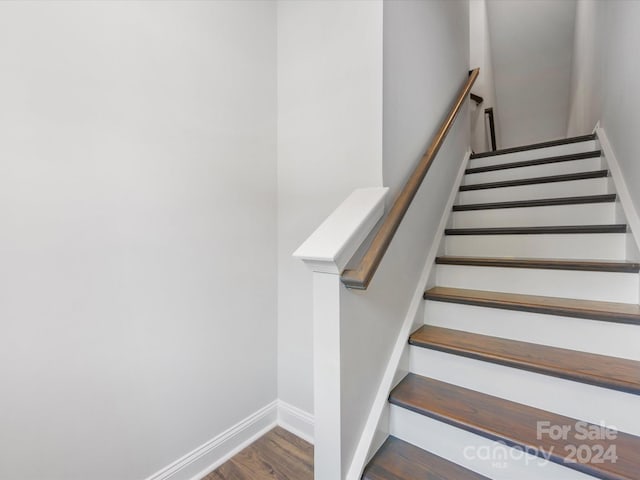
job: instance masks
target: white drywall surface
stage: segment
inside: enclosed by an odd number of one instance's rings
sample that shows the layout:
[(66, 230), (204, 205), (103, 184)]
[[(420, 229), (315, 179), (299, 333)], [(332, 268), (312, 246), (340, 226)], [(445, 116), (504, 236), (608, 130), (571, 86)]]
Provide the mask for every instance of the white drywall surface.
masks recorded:
[[(385, 3), (384, 34), (384, 117), (383, 166), (384, 186), (390, 187), (388, 203), (394, 199), (426, 150), (453, 103), (455, 95), (464, 82), (468, 69), (469, 47), (468, 40), (469, 24), (461, 24), (461, 16), (468, 20), (468, 2), (459, 0), (418, 2), (411, 0), (399, 0)], [(444, 205), (447, 197), (446, 193), (441, 199)], [(460, 63), (464, 56), (465, 64)]]
[(500, 148), (499, 121), (500, 109), (497, 104), (493, 70), (491, 42), (488, 22), (486, 0), (470, 0), (469, 4), (470, 34), (470, 69), (480, 68), (479, 74), (473, 87), (472, 92), (483, 97), (483, 102), (478, 105), (471, 99), (471, 109), (470, 113), (471, 121), (471, 148), (476, 153), (491, 150), (490, 131), (487, 117), (484, 112), (486, 108), (493, 108), (497, 148)]
[(276, 5), (271, 2), (201, 2), (169, 1), (161, 2), (0, 2), (0, 218), (3, 227), (0, 237), (0, 478), (25, 480), (140, 479), (165, 466), (276, 399)]
[(607, 2), (603, 2), (599, 0), (579, 0), (576, 5), (576, 15), (572, 64), (571, 97), (567, 133), (568, 137), (591, 133), (596, 123), (600, 119), (601, 105), (601, 96), (595, 92), (601, 92), (601, 77), (603, 43), (602, 32), (604, 11)]
[(590, 133), (597, 121), (606, 133), (626, 181), (636, 210), (640, 209), (640, 156), (640, 145), (636, 139), (640, 130), (640, 97), (637, 93), (636, 80), (640, 74), (640, 58), (637, 54), (637, 49), (640, 44), (640, 2), (611, 0), (605, 2), (586, 0), (578, 1), (572, 86), (572, 104), (568, 134)]
[(570, 101), (571, 72), (576, 4), (575, 0), (487, 0), (489, 26), (497, 103), (499, 108), (501, 148), (505, 148), (565, 137)]
[(636, 80), (640, 75), (640, 58), (638, 54), (638, 45), (640, 45), (640, 2), (617, 1), (606, 3), (604, 32), (606, 36), (604, 46), (602, 73), (601, 108), (601, 126), (606, 132), (628, 186), (636, 211), (640, 211), (640, 147), (637, 136), (640, 129), (640, 98)]
[(312, 275), (300, 260), (292, 257), (293, 252), (355, 188), (382, 186), (382, 1), (278, 1), (278, 392), (280, 399), (308, 412), (313, 412), (313, 360)]

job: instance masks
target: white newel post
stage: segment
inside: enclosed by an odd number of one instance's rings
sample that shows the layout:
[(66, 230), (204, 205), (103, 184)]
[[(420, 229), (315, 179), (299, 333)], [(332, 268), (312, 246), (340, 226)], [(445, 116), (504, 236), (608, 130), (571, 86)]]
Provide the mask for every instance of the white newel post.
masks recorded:
[(344, 480), (347, 467), (343, 463), (342, 453), (341, 380), (341, 322), (340, 295), (345, 291), (339, 276), (349, 261), (384, 213), (384, 202), (388, 189), (380, 187), (355, 190), (318, 228), (296, 251), (293, 255), (305, 262), (313, 272), (314, 398), (315, 431), (314, 440), (314, 480)]

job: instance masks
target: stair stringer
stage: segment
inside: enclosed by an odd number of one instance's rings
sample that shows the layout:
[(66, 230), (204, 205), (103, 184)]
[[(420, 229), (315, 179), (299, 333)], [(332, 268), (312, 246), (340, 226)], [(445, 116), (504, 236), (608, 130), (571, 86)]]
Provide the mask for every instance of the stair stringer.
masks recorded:
[(365, 425), (346, 476), (346, 480), (360, 480), (365, 467), (387, 438), (390, 430), (389, 423), (389, 405), (388, 400), (390, 392), (409, 372), (409, 345), (407, 340), (410, 334), (424, 323), (424, 303), (423, 296), (425, 289), (435, 284), (435, 258), (444, 253), (444, 233), (449, 224), (453, 206), (458, 194), (458, 191), (470, 159), (471, 151), (469, 148), (462, 161), (454, 182), (427, 256), (417, 285), (412, 296), (410, 304), (397, 337), (386, 368), (367, 418)]

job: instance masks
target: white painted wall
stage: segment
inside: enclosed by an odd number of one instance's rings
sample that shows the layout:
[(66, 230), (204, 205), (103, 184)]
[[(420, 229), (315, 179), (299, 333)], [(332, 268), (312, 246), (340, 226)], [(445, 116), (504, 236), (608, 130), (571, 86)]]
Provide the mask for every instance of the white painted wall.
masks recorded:
[(604, 41), (602, 27), (607, 2), (599, 0), (578, 0), (576, 6), (576, 15), (572, 64), (571, 96), (567, 132), (567, 136), (575, 136), (591, 133), (596, 123), (600, 119), (601, 105), (602, 58), (601, 58)]
[[(412, 0), (397, 0), (385, 3), (384, 30), (384, 116), (383, 165), (384, 185), (391, 188), (388, 199), (393, 200), (425, 151), (452, 103), (455, 93), (461, 86), (465, 77), (460, 72), (466, 75), (469, 64), (469, 25), (460, 23), (462, 18), (468, 19), (468, 6), (466, 0), (416, 2)], [(464, 39), (466, 43), (462, 52), (461, 43)], [(462, 58), (465, 64), (461, 67)]]
[(294, 251), (343, 200), (357, 187), (382, 186), (382, 1), (278, 1), (278, 392), (280, 399), (308, 412), (313, 412), (313, 369), (312, 276), (303, 263), (291, 256)]
[(469, 5), (470, 33), (470, 69), (480, 67), (480, 73), (471, 91), (483, 97), (483, 104), (477, 105), (471, 100), (471, 146), (473, 151), (477, 153), (491, 150), (490, 130), (484, 110), (490, 107), (494, 108), (494, 120), (497, 144), (500, 149), (499, 120), (500, 109), (497, 105), (493, 68), (491, 42), (488, 21), (486, 0), (470, 0)]
[(605, 131), (622, 170), (636, 210), (640, 210), (640, 189), (634, 187), (640, 184), (640, 148), (637, 137), (640, 126), (640, 97), (637, 93), (636, 80), (640, 74), (640, 59), (637, 54), (637, 47), (640, 43), (640, 2), (614, 0), (599, 2), (579, 0), (576, 30), (576, 53), (573, 68), (573, 99), (568, 132), (588, 133), (598, 120)]
[(488, 0), (487, 4), (497, 102), (499, 106), (501, 143), (502, 148), (561, 138), (565, 137), (570, 101), (571, 72), (576, 4), (575, 0)]
[(0, 237), (0, 478), (26, 480), (143, 479), (276, 399), (276, 5), (271, 2), (165, 2), (0, 2), (0, 219), (3, 227)]
[(603, 19), (604, 49), (602, 56), (601, 119), (601, 126), (607, 132), (608, 138), (618, 160), (631, 194), (636, 211), (640, 211), (640, 146), (637, 139), (640, 128), (640, 97), (638, 93), (637, 79), (640, 75), (640, 59), (638, 55), (638, 45), (640, 45), (640, 2), (616, 1), (606, 3)]

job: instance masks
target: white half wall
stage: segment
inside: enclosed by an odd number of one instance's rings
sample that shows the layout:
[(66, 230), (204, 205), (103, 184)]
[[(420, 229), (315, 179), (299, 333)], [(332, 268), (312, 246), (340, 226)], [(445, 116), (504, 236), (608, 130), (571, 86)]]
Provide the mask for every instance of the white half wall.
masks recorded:
[(0, 478), (26, 480), (141, 480), (211, 440), (276, 401), (276, 4), (259, 1), (72, 2), (0, 2), (0, 219), (2, 223), (0, 247)]
[[(469, 145), (469, 110), (465, 104), (397, 231), (367, 291), (346, 290), (343, 286), (340, 295), (340, 334), (343, 473), (349, 467), (404, 320), (407, 315), (429, 251), (438, 231), (438, 227), (452, 188)], [(442, 0), (425, 2), (405, 1), (384, 2), (384, 164), (385, 186), (397, 191), (402, 180), (409, 175), (454, 101), (456, 94), (468, 79), (469, 51), (469, 22), (467, 1)]]
[(292, 257), (292, 253), (355, 188), (382, 186), (382, 0), (349, 0), (337, 2), (320, 0), (298, 1), (278, 1), (278, 393), (281, 400), (307, 412), (313, 412), (313, 363), (312, 276), (302, 262)]

